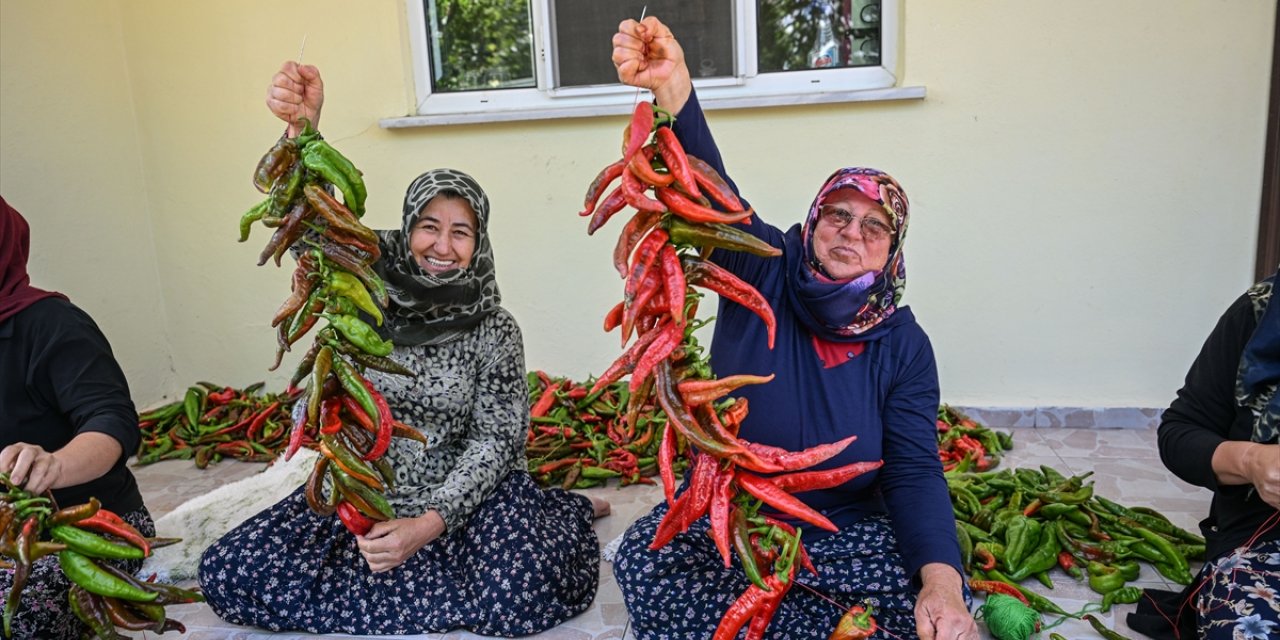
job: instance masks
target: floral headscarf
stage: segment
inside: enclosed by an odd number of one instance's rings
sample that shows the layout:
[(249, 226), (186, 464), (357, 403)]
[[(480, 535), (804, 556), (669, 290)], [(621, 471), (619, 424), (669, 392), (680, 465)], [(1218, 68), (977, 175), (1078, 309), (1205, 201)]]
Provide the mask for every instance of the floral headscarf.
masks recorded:
[[(826, 180), (813, 202), (803, 225), (788, 231), (786, 259), (793, 286), (788, 289), (792, 305), (802, 322), (816, 335), (824, 340), (840, 342), (858, 342), (874, 339), (890, 328), (892, 323), (884, 324), (894, 313), (905, 289), (905, 263), (902, 249), (908, 224), (909, 202), (900, 185), (886, 173), (871, 168), (845, 168), (837, 171)], [(873, 271), (848, 281), (833, 281), (817, 269), (812, 245), (814, 228), (817, 223), (820, 206), (830, 193), (843, 188), (853, 188), (882, 206), (891, 219), (896, 232), (892, 240), (885, 269)]]
[[(455, 339), (479, 323), (486, 315), (499, 307), (501, 300), (496, 279), (494, 256), (487, 232), (490, 206), (487, 196), (474, 179), (465, 173), (450, 169), (437, 169), (423, 174), (411, 183), (405, 195), (401, 230), (378, 231), (382, 258), (374, 264), (376, 272), (386, 283), (391, 303), (385, 315), (384, 333), (397, 345), (423, 345), (440, 344)], [(477, 221), (475, 250), (468, 267), (436, 274), (430, 273), (421, 268), (409, 248), (411, 232), (424, 206), (441, 191), (451, 191), (461, 195), (474, 211)]]

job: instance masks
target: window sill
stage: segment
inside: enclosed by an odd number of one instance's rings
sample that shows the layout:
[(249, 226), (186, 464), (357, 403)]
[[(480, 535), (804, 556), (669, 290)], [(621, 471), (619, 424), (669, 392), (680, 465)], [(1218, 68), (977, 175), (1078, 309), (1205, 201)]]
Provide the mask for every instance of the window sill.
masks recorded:
[[(382, 129), (395, 129), (433, 126), (603, 116), (624, 115), (631, 112), (632, 107), (629, 101), (625, 103), (557, 107), (551, 108), (484, 111), (396, 117), (380, 119), (379, 124)], [(926, 91), (924, 86), (914, 86), (854, 91), (721, 97), (699, 93), (700, 102), (706, 110), (859, 102), (909, 100), (924, 99)]]

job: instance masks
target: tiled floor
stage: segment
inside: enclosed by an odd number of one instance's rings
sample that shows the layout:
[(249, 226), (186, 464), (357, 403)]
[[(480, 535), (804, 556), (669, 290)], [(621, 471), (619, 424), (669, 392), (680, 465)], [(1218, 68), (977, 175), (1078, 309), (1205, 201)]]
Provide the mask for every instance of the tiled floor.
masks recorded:
[[(1195, 531), (1197, 522), (1207, 510), (1210, 494), (1205, 490), (1187, 485), (1165, 470), (1156, 451), (1154, 429), (1117, 429), (1013, 428), (1015, 448), (1002, 463), (1012, 467), (1049, 465), (1068, 475), (1093, 470), (1096, 493), (1127, 505), (1146, 505), (1163, 511), (1179, 526)], [(199, 472), (187, 461), (170, 461), (134, 469), (149, 507), (157, 519), (190, 498), (229, 482), (256, 473), (263, 465), (226, 461)], [(602, 563), (599, 593), (590, 609), (557, 628), (530, 638), (541, 640), (601, 640), (634, 637), (626, 630), (627, 616), (609, 564)], [(603, 545), (616, 537), (637, 517), (662, 498), (657, 487), (634, 486), (623, 489), (603, 488), (586, 491), (610, 500), (614, 513), (597, 521), (596, 530)], [(275, 634), (221, 622), (204, 604), (171, 607), (170, 615), (184, 623), (192, 640), (273, 638), (278, 640), (312, 637), (306, 634), (286, 633)], [(1057, 588), (1050, 593), (1037, 583), (1033, 586), (1069, 611), (1080, 610), (1087, 602), (1098, 600), (1088, 587), (1055, 573)], [(1100, 637), (1084, 622), (1069, 620), (1052, 629), (1067, 638), (1081, 640)], [(1135, 605), (1121, 605), (1107, 614), (1096, 614), (1113, 629), (1134, 638), (1143, 637), (1129, 630), (1123, 618)], [(1145, 564), (1138, 585), (1174, 588)], [(411, 637), (456, 640), (481, 637), (461, 631)], [(991, 638), (983, 626), (983, 640)]]

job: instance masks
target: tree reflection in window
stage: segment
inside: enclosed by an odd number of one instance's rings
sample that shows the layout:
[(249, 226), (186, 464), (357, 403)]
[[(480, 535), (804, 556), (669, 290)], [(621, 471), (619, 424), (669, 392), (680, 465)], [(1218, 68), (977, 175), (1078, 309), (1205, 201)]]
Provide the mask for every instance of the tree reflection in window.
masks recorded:
[(534, 71), (532, 24), (529, 0), (427, 0), (427, 24), (431, 54), (433, 90), (437, 92), (449, 92), (536, 87)]
[(880, 0), (758, 0), (758, 68), (761, 73), (875, 65), (880, 63)]

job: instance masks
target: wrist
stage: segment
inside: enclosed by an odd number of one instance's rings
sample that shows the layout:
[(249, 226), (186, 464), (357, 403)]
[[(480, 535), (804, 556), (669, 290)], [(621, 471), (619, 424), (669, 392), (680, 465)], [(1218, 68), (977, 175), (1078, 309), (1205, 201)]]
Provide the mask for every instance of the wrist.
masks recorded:
[(691, 76), (686, 64), (682, 62), (677, 65), (670, 78), (661, 86), (654, 89), (654, 94), (657, 104), (674, 115), (680, 111), (688, 100), (692, 90)]
[(938, 587), (953, 587), (958, 590), (962, 588), (962, 578), (955, 568), (948, 564), (939, 562), (925, 564), (919, 571), (919, 575), (922, 585)]

